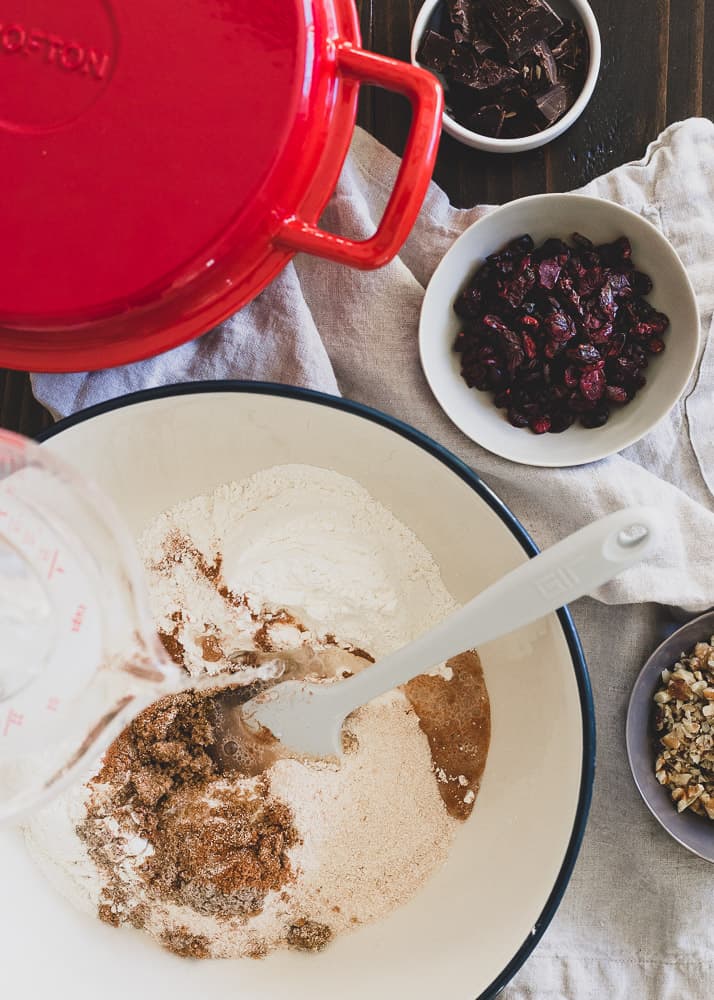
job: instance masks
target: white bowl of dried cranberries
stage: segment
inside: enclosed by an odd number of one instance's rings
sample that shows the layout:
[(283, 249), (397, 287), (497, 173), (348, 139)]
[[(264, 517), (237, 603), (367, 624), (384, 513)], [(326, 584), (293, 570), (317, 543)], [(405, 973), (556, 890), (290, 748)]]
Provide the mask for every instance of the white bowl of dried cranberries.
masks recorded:
[(700, 349), (699, 315), (693, 288), (676, 252), (659, 230), (641, 216), (610, 201), (576, 195), (545, 194), (517, 200), (484, 216), (461, 235), (439, 264), (427, 288), (420, 319), (420, 354), (427, 381), (444, 411), (465, 434), (490, 451), (518, 463), (548, 467), (576, 466), (599, 460), (628, 447), (648, 433), (677, 403), (691, 378)]

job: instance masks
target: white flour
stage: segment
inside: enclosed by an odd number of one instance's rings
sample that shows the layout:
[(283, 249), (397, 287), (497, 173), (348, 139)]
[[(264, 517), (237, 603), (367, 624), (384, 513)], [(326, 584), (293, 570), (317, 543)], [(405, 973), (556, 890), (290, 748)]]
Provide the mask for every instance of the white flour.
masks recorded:
[[(284, 466), (260, 472), (244, 482), (221, 486), (213, 493), (180, 504), (155, 519), (140, 541), (149, 574), (152, 609), (159, 629), (176, 635), (191, 673), (221, 669), (230, 650), (252, 648), (260, 626), (276, 612), (286, 609), (307, 632), (287, 620), (270, 625), (270, 639), (277, 647), (338, 641), (381, 656), (443, 618), (454, 606), (432, 558), (416, 537), (353, 481), (332, 472), (305, 466)], [(118, 878), (126, 888), (131, 904), (146, 904), (145, 930), (159, 938), (176, 927), (207, 940), (210, 954), (221, 957), (260, 953), (285, 943), (286, 927), (303, 917), (327, 925), (334, 934), (379, 917), (406, 901), (444, 860), (458, 823), (447, 814), (434, 777), (428, 743), (407, 700), (396, 691), (361, 709), (347, 723), (358, 744), (339, 767), (281, 759), (269, 771), (271, 795), (290, 807), (301, 841), (289, 851), (295, 878), (282, 892), (270, 892), (258, 916), (221, 918), (149, 896), (139, 866), (152, 852), (151, 845), (122, 831), (112, 819), (101, 829)], [(47, 875), (74, 904), (96, 913), (105, 879), (74, 829), (85, 815), (86, 790), (80, 786), (34, 818), (26, 831), (29, 847)], [(235, 607), (221, 597), (214, 583), (197, 569), (197, 558), (165, 559), (177, 534), (189, 538), (208, 566), (222, 554), (222, 578), (233, 593), (247, 596), (247, 606)], [(201, 640), (209, 626), (224, 655), (210, 664), (203, 658)], [(170, 617), (181, 608), (182, 623)]]

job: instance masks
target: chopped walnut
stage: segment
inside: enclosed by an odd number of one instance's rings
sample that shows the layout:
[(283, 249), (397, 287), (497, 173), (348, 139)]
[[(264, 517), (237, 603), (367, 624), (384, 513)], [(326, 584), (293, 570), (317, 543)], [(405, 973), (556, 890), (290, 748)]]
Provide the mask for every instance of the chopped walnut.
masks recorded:
[(655, 708), (654, 721), (658, 739), (658, 755), (655, 762), (655, 774), (659, 783), (668, 788), (673, 802), (680, 813), (687, 809), (714, 820), (714, 636), (710, 643), (699, 642), (689, 654), (684, 654), (672, 668), (662, 672), (660, 686), (654, 696)]

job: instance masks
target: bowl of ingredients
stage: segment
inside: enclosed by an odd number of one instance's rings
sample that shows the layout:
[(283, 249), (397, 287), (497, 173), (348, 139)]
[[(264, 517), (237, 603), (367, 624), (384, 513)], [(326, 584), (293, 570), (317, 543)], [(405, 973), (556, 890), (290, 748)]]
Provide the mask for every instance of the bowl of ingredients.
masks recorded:
[(646, 805), (663, 828), (680, 844), (703, 859), (714, 863), (714, 612), (708, 612), (680, 628), (666, 639), (648, 659), (633, 688), (628, 708), (626, 728), (627, 752), (634, 780)]
[(601, 62), (600, 34), (595, 17), (587, 0), (556, 0), (551, 5), (542, 0), (426, 0), (414, 24), (411, 43), (411, 62), (437, 73), (445, 88), (444, 131), (466, 145), (491, 152), (516, 153), (541, 147), (566, 131), (582, 114), (594, 93)]
[[(113, 401), (60, 423), (45, 439), (44, 447), (70, 461), (113, 499), (135, 537), (145, 568), (155, 624), (166, 650), (192, 677), (231, 670), (237, 686), (228, 693), (193, 691), (167, 697), (144, 711), (120, 736), (82, 783), (42, 811), (0, 841), (3, 878), (4, 976), (85, 999), (125, 997), (126, 983), (107, 971), (127, 967), (144, 992), (186, 1000), (197, 995), (303, 1000), (336, 994), (354, 1000), (368, 994), (432, 998), (493, 997), (527, 958), (558, 907), (578, 852), (590, 800), (594, 752), (593, 709), (586, 669), (572, 621), (565, 610), (450, 662), (355, 712), (345, 724), (342, 763), (281, 758), (259, 774), (249, 774), (238, 734), (227, 727), (231, 704), (275, 680), (286, 657), (302, 671), (327, 662), (355, 672), (420, 632), (534, 553), (535, 547), (513, 516), (473, 472), (441, 447), (398, 421), (345, 400), (300, 390), (249, 383), (207, 383), (157, 389)], [(43, 963), (30, 963), (38, 939), (43, 941)], [(70, 956), (81, 957), (83, 973), (78, 981)]]
[(445, 412), (466, 435), (494, 453), (519, 463), (549, 467), (579, 465), (601, 459), (630, 445), (648, 433), (675, 405), (690, 379), (698, 356), (700, 333), (696, 299), (689, 278), (674, 249), (657, 228), (636, 213), (605, 200), (575, 195), (545, 194), (517, 200), (482, 217), (457, 239), (437, 268), (427, 288), (421, 312), (419, 338), (422, 366), (432, 391)]

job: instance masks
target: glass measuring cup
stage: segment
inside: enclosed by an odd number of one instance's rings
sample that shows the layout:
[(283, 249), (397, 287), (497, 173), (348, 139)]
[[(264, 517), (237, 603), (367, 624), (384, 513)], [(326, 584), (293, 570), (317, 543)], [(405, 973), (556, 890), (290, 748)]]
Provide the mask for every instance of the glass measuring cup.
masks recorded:
[(150, 620), (142, 568), (131, 536), (108, 498), (44, 449), (24, 438), (0, 429), (0, 823), (15, 819), (55, 795), (95, 758), (142, 708), (162, 695), (186, 686), (186, 677), (166, 655)]

